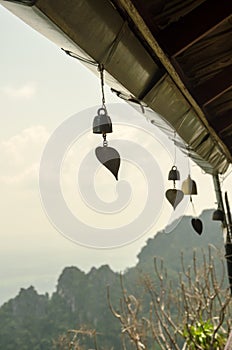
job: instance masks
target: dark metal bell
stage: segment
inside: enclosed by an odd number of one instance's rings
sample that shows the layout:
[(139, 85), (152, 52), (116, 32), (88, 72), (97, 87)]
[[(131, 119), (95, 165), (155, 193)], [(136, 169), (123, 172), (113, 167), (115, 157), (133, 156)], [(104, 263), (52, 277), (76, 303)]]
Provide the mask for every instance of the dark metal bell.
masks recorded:
[(224, 216), (225, 218), (224, 212), (220, 209), (219, 208), (213, 212), (212, 219), (214, 221), (221, 221), (223, 222), (224, 220)]
[(98, 134), (103, 134), (112, 133), (112, 124), (111, 119), (107, 114), (107, 112), (105, 108), (100, 108), (97, 113), (98, 113), (97, 117), (96, 115), (93, 122), (93, 133)]
[(195, 181), (191, 179), (190, 175), (188, 175), (187, 179), (183, 181), (182, 186), (182, 191), (183, 191), (185, 195), (196, 195), (197, 193), (197, 188), (196, 183)]
[(174, 180), (172, 181), (180, 180), (180, 175), (179, 171), (178, 171), (176, 166), (173, 166), (171, 170), (169, 171), (168, 180)]

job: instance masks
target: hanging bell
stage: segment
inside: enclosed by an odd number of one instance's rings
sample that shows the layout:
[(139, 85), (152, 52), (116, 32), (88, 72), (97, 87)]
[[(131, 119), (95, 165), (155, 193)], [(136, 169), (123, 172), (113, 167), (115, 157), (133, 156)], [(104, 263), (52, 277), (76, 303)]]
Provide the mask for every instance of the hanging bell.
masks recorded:
[(102, 107), (103, 108), (98, 109), (97, 116), (96, 115), (93, 121), (93, 133), (98, 134), (103, 134), (112, 133), (112, 124), (111, 119), (108, 115), (106, 109)]
[(213, 212), (212, 219), (214, 221), (219, 221), (223, 222), (225, 217), (223, 210), (222, 210), (219, 208)]
[(182, 191), (183, 191), (185, 195), (196, 195), (197, 193), (197, 188), (196, 183), (195, 181), (191, 179), (191, 178), (189, 174), (187, 178), (184, 182), (183, 180), (182, 187)]
[(169, 171), (168, 180), (177, 181), (175, 180), (180, 180), (180, 175), (179, 171), (178, 171), (176, 166), (173, 166), (171, 170)]

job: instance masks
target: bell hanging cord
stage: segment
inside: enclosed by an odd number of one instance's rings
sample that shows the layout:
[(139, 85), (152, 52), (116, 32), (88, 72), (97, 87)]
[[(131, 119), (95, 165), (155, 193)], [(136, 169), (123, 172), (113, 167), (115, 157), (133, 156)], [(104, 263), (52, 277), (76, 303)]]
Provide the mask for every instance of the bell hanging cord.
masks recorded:
[(187, 152), (188, 166), (188, 171), (189, 175), (191, 175), (190, 160), (190, 148), (191, 147), (187, 146)]
[(194, 216), (197, 217), (196, 211), (195, 208), (192, 197), (190, 194), (190, 201), (191, 203)]
[(174, 131), (174, 138), (173, 136), (174, 140), (173, 139), (174, 142), (174, 165), (176, 165), (176, 131)]
[(102, 106), (106, 111), (105, 101), (104, 86), (104, 66), (103, 64), (99, 64), (98, 69), (100, 73), (101, 86), (102, 98)]

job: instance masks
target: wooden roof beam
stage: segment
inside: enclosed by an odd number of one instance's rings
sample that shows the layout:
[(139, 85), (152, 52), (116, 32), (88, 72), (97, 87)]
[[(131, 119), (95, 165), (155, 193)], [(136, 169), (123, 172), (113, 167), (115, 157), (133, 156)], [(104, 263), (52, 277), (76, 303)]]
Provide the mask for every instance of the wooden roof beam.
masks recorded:
[(156, 34), (156, 38), (159, 43), (163, 48), (169, 56), (176, 56), (185, 50), (190, 46), (199, 40), (210, 32), (214, 29), (221, 23), (230, 17), (232, 17), (232, 1), (224, 0), (206, 0), (206, 1), (193, 10), (185, 16), (179, 19), (179, 21), (171, 24), (163, 30)]

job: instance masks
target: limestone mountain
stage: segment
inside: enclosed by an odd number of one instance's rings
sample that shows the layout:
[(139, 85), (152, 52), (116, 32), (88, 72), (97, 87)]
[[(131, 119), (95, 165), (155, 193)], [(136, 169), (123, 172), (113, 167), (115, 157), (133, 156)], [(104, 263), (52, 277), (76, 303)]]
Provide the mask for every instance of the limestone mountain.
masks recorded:
[[(99, 332), (99, 341), (104, 348), (117, 348), (121, 346), (120, 333), (120, 324), (112, 315), (107, 304), (106, 287), (110, 286), (111, 299), (114, 305), (119, 305), (120, 291), (121, 291), (119, 274), (112, 271), (109, 266), (105, 265), (97, 269), (93, 267), (89, 273), (85, 273), (76, 267), (66, 267), (62, 272), (58, 280), (56, 291), (51, 295), (39, 295), (32, 286), (27, 289), (21, 289), (18, 295), (4, 304), (0, 309), (0, 349), (9, 350), (49, 350), (53, 349), (53, 340), (69, 329), (79, 328), (84, 325)], [(222, 230), (220, 224), (211, 220), (212, 210), (202, 212), (201, 219), (205, 225), (201, 237), (191, 227), (191, 218), (187, 216), (183, 218), (176, 228), (169, 235), (162, 231), (153, 238), (148, 240), (146, 245), (142, 249), (138, 256), (138, 262), (136, 266), (125, 271), (124, 276), (126, 288), (140, 296), (143, 287), (140, 283), (140, 275), (146, 273), (153, 274), (153, 260), (155, 256), (163, 259), (168, 269), (168, 273), (175, 279), (180, 269), (180, 252), (183, 251), (186, 265), (191, 263), (193, 249), (206, 250), (209, 244), (215, 247), (214, 251), (220, 250), (224, 253)], [(90, 340), (84, 340), (89, 342), (89, 347), (93, 346)]]

